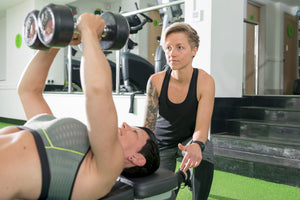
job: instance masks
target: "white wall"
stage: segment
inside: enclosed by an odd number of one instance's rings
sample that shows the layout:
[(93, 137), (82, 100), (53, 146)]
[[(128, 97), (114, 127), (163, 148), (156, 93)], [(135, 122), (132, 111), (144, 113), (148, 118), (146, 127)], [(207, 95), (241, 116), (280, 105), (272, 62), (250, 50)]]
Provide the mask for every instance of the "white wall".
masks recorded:
[(25, 17), (30, 10), (33, 6), (33, 1), (26, 1), (16, 6), (11, 8), (6, 11), (6, 17), (7, 21), (6, 26), (6, 78), (5, 82), (1, 82), (1, 86), (3, 85), (13, 87), (15, 88), (21, 74), (25, 66), (25, 62), (26, 64), (33, 55), (35, 53), (27, 47), (23, 42), (20, 49), (15, 46), (15, 38), (17, 34), (23, 35), (23, 24)]
[[(195, 6), (192, 1), (186, 1), (185, 6), (185, 10), (191, 12), (185, 12), (185, 22), (188, 23), (197, 31), (200, 38), (200, 45), (198, 51), (198, 52), (194, 58), (193, 63), (193, 67), (200, 68), (204, 70), (208, 73), (211, 73), (211, 59), (212, 55), (211, 42), (212, 37), (211, 34), (212, 18), (211, 20), (212, 14), (212, 2), (210, 1), (195, 1)], [(202, 19), (193, 19), (192, 14), (193, 16), (193, 12), (201, 12), (203, 17)]]
[(25, 66), (28, 61), (33, 55), (33, 51), (29, 49), (22, 44), (21, 48), (16, 48), (15, 43), (15, 37), (18, 33), (22, 34), (23, 21), (26, 15), (33, 6), (33, 1), (27, 1), (7, 10), (4, 18), (7, 22), (1, 22), (5, 28), (1, 29), (1, 32), (4, 31), (4, 38), (1, 37), (1, 43), (4, 46), (0, 48), (0, 52), (1, 56), (0, 65), (2, 76), (6, 78), (0, 81), (0, 97), (1, 101), (0, 106), (0, 116), (3, 117), (22, 119), (23, 118), (22, 113), (23, 111), (19, 99), (17, 98), (16, 87), (19, 78)]
[(212, 48), (211, 67), (211, 74), (215, 79), (216, 93), (216, 97), (242, 97), (243, 70), (243, 61), (244, 57), (243, 52), (243, 43), (244, 39), (243, 30), (244, 8), (244, 1), (236, 0), (212, 0), (212, 29), (211, 33), (212, 37), (211, 44)]
[[(0, 58), (1, 62), (0, 69), (0, 81), (1, 81), (5, 80), (6, 76), (6, 43), (6, 30), (7, 29), (3, 28), (1, 29), (0, 30), (0, 38), (3, 38), (0, 41)], [(1, 16), (0, 19), (0, 27), (6, 27), (6, 18), (5, 16)]]
[[(242, 96), (243, 58), (243, 29), (244, 7), (244, 1), (236, 0), (212, 0), (208, 1), (186, 1), (185, 6), (185, 10), (189, 10), (192, 12), (186, 12), (186, 22), (191, 24), (197, 31), (200, 37), (200, 45), (198, 53), (194, 59), (193, 66), (204, 70), (212, 75), (215, 80), (216, 93), (215, 94), (216, 97), (238, 97)], [(193, 12), (200, 12), (203, 18), (199, 20), (192, 19)]]

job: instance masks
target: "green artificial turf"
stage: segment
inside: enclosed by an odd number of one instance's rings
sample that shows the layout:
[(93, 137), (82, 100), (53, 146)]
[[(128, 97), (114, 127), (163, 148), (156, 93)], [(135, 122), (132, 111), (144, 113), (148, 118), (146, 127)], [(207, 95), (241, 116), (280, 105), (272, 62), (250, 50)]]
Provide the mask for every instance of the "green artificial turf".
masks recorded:
[[(230, 173), (214, 170), (214, 176), (210, 194), (208, 200), (300, 200), (300, 188), (291, 186), (264, 181), (259, 179), (251, 178), (246, 177)], [(185, 188), (180, 190), (176, 200), (192, 200), (192, 195), (186, 186)]]
[[(250, 178), (230, 173), (214, 170), (214, 176), (210, 194), (208, 200), (300, 200), (300, 188), (286, 185), (273, 183), (253, 178)], [(186, 187), (179, 191), (177, 198), (177, 200), (192, 200), (192, 195), (188, 188)], [(14, 125), (16, 124), (6, 123), (0, 122), (0, 128), (8, 126)], [(177, 170), (180, 163), (178, 161), (177, 166)]]
[(15, 126), (15, 124), (8, 123), (0, 122), (0, 129), (8, 126)]

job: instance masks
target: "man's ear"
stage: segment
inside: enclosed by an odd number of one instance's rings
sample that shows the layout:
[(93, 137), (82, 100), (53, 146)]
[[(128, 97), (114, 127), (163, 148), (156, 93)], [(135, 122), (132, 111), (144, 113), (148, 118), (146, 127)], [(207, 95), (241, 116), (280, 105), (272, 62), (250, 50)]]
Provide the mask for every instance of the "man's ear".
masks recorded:
[(136, 166), (142, 166), (146, 164), (146, 158), (140, 153), (136, 153), (134, 154), (130, 157), (129, 158), (130, 161)]

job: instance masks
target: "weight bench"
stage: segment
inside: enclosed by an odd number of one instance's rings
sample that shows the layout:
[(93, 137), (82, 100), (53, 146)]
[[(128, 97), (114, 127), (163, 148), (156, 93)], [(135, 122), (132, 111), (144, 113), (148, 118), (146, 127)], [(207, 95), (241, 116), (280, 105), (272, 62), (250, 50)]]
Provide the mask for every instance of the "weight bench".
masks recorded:
[(132, 200), (137, 199), (152, 200), (166, 200), (164, 199), (172, 200), (176, 199), (177, 193), (174, 191), (178, 189), (179, 179), (178, 174), (166, 169), (159, 168), (156, 172), (148, 176), (139, 178), (129, 178), (120, 176), (114, 186), (111, 190), (105, 197), (101, 198), (101, 200)]

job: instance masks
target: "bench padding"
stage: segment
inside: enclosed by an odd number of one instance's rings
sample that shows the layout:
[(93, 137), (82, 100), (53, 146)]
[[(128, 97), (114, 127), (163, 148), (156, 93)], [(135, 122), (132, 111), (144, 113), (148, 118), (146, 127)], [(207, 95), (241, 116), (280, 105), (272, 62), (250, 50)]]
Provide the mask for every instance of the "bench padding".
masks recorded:
[(173, 172), (172, 171), (161, 168), (160, 168), (153, 174), (145, 177), (139, 178), (128, 178), (120, 177), (120, 181), (127, 184), (132, 186), (134, 191), (134, 197), (138, 199), (140, 199), (158, 195), (175, 189), (179, 186), (178, 185), (177, 175)]

